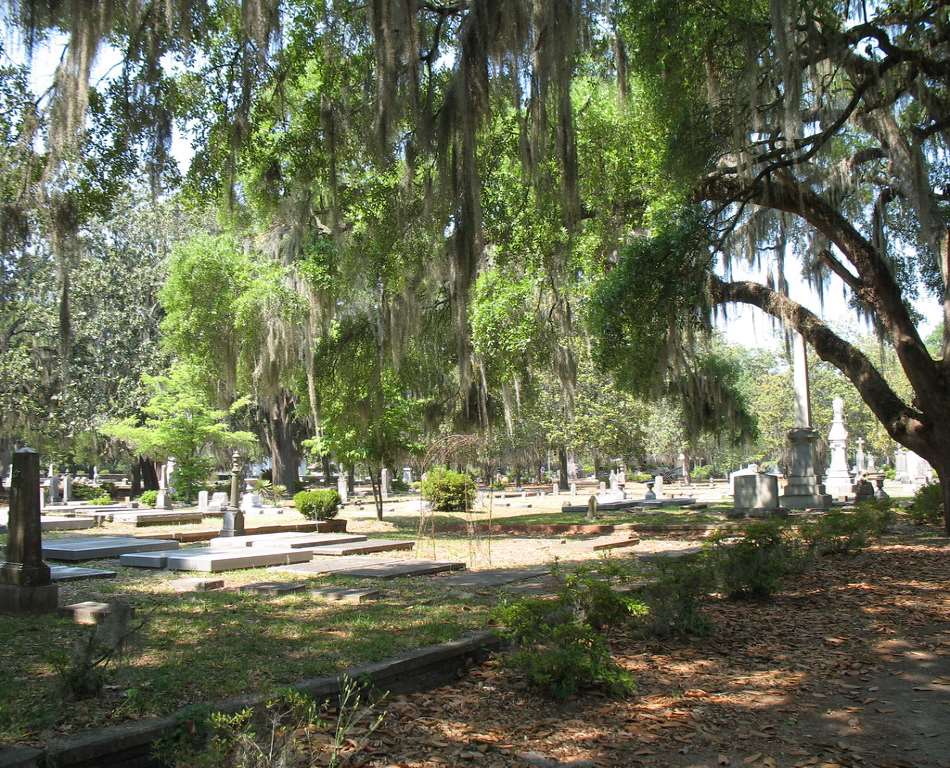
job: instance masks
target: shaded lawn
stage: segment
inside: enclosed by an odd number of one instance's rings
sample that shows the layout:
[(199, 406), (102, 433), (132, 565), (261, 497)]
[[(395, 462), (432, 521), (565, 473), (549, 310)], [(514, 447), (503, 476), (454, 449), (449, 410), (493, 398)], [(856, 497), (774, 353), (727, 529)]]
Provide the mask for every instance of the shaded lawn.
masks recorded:
[[(382, 600), (361, 605), (326, 604), (304, 593), (279, 598), (219, 591), (176, 595), (167, 583), (183, 574), (117, 568), (112, 560), (97, 564), (121, 571), (117, 579), (61, 583), (61, 604), (89, 600), (105, 602), (121, 598), (136, 607), (135, 623), (147, 616), (147, 623), (118, 667), (108, 675), (101, 698), (69, 703), (63, 701), (54, 662), (92, 629), (55, 615), (36, 617), (0, 617), (0, 743), (43, 741), (51, 735), (143, 717), (168, 714), (182, 706), (280, 687), (310, 677), (334, 673), (352, 665), (389, 658), (405, 650), (457, 638), (465, 632), (485, 625), (489, 602), (472, 594), (468, 600), (444, 599), (445, 590), (420, 579), (399, 579), (384, 583)], [(227, 586), (256, 581), (298, 581), (302, 575), (256, 569), (225, 575)], [(368, 584), (368, 580), (323, 577), (311, 579), (313, 586)]]

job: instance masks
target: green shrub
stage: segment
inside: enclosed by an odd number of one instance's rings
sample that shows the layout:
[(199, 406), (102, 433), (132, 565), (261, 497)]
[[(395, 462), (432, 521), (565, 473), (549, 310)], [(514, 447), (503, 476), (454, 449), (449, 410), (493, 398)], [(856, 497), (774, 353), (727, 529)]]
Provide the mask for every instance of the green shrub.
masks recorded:
[(705, 465), (694, 468), (690, 473), (690, 476), (693, 481), (708, 481), (712, 476), (713, 470), (712, 465)]
[(632, 473), (631, 474), (628, 479), (632, 482), (639, 483), (644, 483), (652, 481), (653, 477), (649, 473), (637, 471)]
[(294, 497), (294, 505), (300, 513), (308, 519), (327, 520), (336, 517), (342, 499), (336, 489), (319, 489), (321, 490), (304, 491), (298, 492)]
[(632, 677), (614, 661), (605, 639), (587, 622), (578, 617), (568, 604), (560, 598), (553, 600), (535, 598), (502, 605), (495, 611), (496, 619), (504, 626), (503, 633), (516, 645), (516, 650), (507, 657), (507, 664), (524, 673), (531, 686), (557, 699), (566, 699), (584, 687), (598, 687), (615, 696), (629, 695), (635, 688)]
[(391, 485), (393, 492), (398, 493), (407, 493), (410, 489), (409, 483), (404, 482), (400, 477), (393, 477), (391, 481)]
[(142, 493), (138, 500), (140, 504), (150, 507), (154, 507), (157, 503), (158, 491), (154, 490), (147, 490)]
[(882, 535), (894, 521), (895, 517), (888, 501), (871, 501), (862, 503), (852, 512), (835, 510), (824, 513), (814, 522), (801, 525), (798, 530), (802, 539), (811, 549), (820, 554), (844, 554), (857, 551), (865, 547), (873, 537)]
[(715, 575), (717, 584), (729, 597), (767, 598), (778, 590), (785, 576), (800, 566), (800, 551), (795, 541), (780, 521), (758, 521), (749, 524), (743, 532), (737, 536), (726, 533), (716, 536), (713, 540), (711, 549), (707, 554)]
[(913, 522), (919, 525), (927, 524), (936, 525), (940, 524), (944, 515), (942, 489), (939, 483), (923, 485), (915, 494), (909, 509), (909, 513)]
[(886, 466), (883, 470), (883, 474), (885, 479), (892, 480), (896, 480), (896, 468), (892, 466)]
[(595, 629), (600, 630), (609, 627), (621, 625), (643, 607), (627, 596), (619, 594), (604, 580), (593, 576), (584, 570), (580, 570), (563, 578), (558, 598), (564, 606), (575, 614), (580, 616)]
[(657, 637), (703, 635), (710, 631), (710, 621), (701, 608), (701, 598), (714, 588), (714, 575), (705, 558), (663, 559), (657, 561), (657, 578), (644, 586), (641, 592), (647, 610), (639, 615), (638, 626), (644, 634)]
[(89, 505), (94, 506), (110, 505), (113, 501), (112, 497), (107, 493), (88, 500)]
[(475, 498), (475, 484), (470, 476), (442, 467), (437, 467), (430, 470), (421, 484), (422, 497), (431, 502), (435, 511), (464, 511), (470, 509)]

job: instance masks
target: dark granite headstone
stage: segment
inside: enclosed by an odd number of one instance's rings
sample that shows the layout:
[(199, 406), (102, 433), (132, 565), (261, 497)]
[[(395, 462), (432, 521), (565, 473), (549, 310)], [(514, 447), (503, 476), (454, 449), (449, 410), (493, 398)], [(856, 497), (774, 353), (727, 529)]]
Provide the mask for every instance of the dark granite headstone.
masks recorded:
[(9, 516), (6, 561), (0, 564), (0, 610), (10, 613), (43, 613), (57, 610), (58, 587), (52, 583), (50, 571), (42, 556), (41, 513), (39, 499), (39, 467), (38, 454), (30, 448), (23, 448), (14, 453)]

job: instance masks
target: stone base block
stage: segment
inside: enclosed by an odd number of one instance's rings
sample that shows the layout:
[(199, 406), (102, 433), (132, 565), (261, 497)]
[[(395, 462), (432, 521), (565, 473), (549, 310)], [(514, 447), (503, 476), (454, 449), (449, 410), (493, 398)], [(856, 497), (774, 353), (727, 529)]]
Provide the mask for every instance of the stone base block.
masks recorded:
[(56, 611), (58, 606), (58, 586), (54, 584), (39, 586), (20, 586), (5, 584), (0, 584), (0, 612), (16, 614), (42, 614)]
[(792, 509), (807, 509), (811, 508), (822, 509), (829, 509), (832, 505), (832, 499), (830, 495), (826, 494), (794, 495), (790, 495), (786, 494), (781, 497), (782, 504), (785, 508)]
[(91, 601), (85, 601), (65, 606), (60, 609), (61, 614), (72, 618), (75, 623), (86, 625), (94, 625), (98, 623), (111, 613), (112, 608), (110, 604), (106, 603)]

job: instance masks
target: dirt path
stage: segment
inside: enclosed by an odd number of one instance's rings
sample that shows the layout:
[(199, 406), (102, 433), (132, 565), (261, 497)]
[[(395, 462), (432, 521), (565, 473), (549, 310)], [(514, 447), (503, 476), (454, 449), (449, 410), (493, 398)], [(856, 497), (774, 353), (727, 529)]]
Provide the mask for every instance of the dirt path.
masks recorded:
[(524, 688), (523, 682), (497, 662), (475, 669), (456, 685), (393, 701), (389, 721), (362, 762), (367, 766), (610, 766), (749, 766), (755, 768), (794, 766), (909, 768), (950, 767), (950, 546), (945, 540), (935, 543), (896, 543), (875, 547), (853, 558), (827, 558), (794, 582), (770, 604), (715, 601), (708, 607), (716, 628), (709, 637), (693, 642), (647, 643), (619, 633), (612, 638), (617, 657), (638, 679), (639, 696), (628, 701), (613, 701), (591, 693), (561, 706), (538, 698)]

